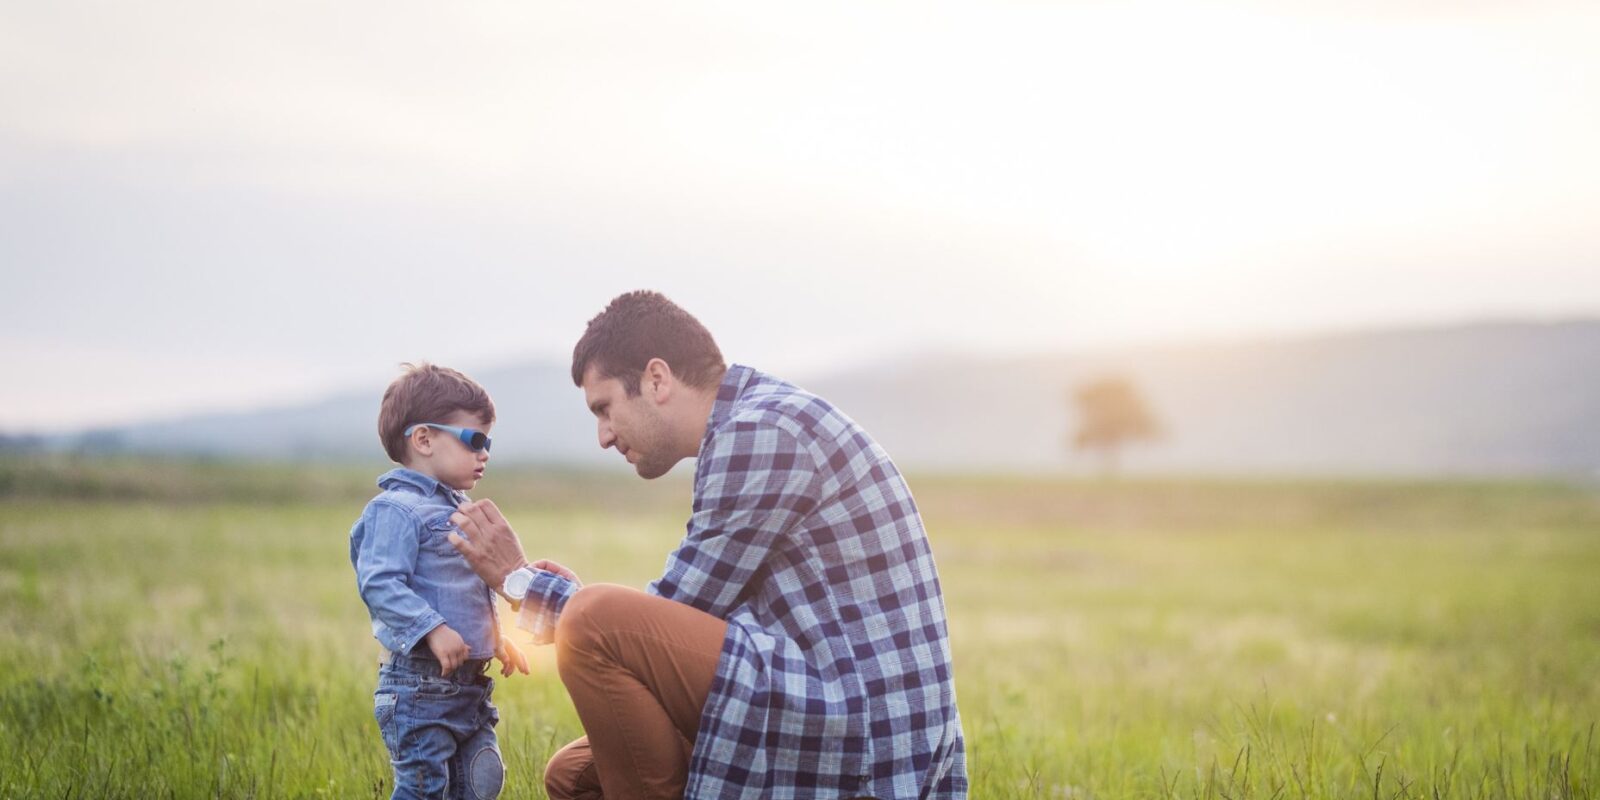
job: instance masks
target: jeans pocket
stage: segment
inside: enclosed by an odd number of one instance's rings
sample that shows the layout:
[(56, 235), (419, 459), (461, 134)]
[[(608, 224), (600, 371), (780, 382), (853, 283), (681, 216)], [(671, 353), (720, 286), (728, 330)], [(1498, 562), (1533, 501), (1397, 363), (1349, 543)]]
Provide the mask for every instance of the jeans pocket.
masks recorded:
[(383, 741), (392, 759), (398, 757), (398, 731), (397, 714), (400, 696), (395, 691), (381, 690), (374, 693), (374, 714)]
[(463, 686), (456, 682), (429, 676), (423, 676), (414, 691), (417, 699), (448, 699), (456, 697), (463, 691)]
[(492, 729), (497, 726), (500, 720), (500, 714), (498, 709), (486, 694), (481, 703), (482, 724)]

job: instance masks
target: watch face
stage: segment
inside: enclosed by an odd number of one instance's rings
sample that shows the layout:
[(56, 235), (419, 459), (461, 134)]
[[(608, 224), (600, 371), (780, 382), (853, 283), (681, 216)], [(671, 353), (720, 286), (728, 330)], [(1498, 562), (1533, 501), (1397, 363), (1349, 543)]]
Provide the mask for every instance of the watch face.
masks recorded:
[(520, 569), (510, 574), (507, 578), (504, 585), (505, 590), (508, 595), (517, 596), (525, 595), (528, 586), (531, 582), (531, 576), (527, 570)]

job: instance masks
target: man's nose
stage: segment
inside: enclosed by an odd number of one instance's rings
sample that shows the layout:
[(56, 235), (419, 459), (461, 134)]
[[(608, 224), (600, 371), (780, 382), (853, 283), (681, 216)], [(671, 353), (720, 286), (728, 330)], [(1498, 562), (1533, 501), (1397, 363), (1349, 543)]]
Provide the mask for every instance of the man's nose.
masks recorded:
[(615, 444), (616, 438), (610, 427), (607, 423), (602, 422), (598, 424), (598, 434), (599, 446), (603, 449), (610, 448)]

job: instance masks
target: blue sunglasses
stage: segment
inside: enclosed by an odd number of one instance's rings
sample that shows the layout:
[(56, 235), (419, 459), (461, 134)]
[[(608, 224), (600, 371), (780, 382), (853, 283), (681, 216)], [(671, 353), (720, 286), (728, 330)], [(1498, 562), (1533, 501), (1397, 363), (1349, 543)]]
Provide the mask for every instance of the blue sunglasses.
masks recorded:
[(428, 427), (447, 432), (453, 434), (474, 452), (489, 451), (491, 446), (491, 440), (489, 436), (475, 429), (432, 423), (416, 423), (406, 428), (403, 432), (403, 436), (409, 437), (417, 427)]

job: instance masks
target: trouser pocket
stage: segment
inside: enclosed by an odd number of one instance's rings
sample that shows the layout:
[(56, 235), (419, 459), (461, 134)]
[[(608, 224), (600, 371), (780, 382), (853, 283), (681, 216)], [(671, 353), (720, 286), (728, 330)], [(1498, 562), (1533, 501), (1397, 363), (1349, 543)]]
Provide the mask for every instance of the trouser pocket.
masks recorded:
[(374, 693), (374, 714), (383, 741), (392, 760), (398, 757), (399, 741), (397, 716), (398, 694), (391, 690), (380, 690)]

